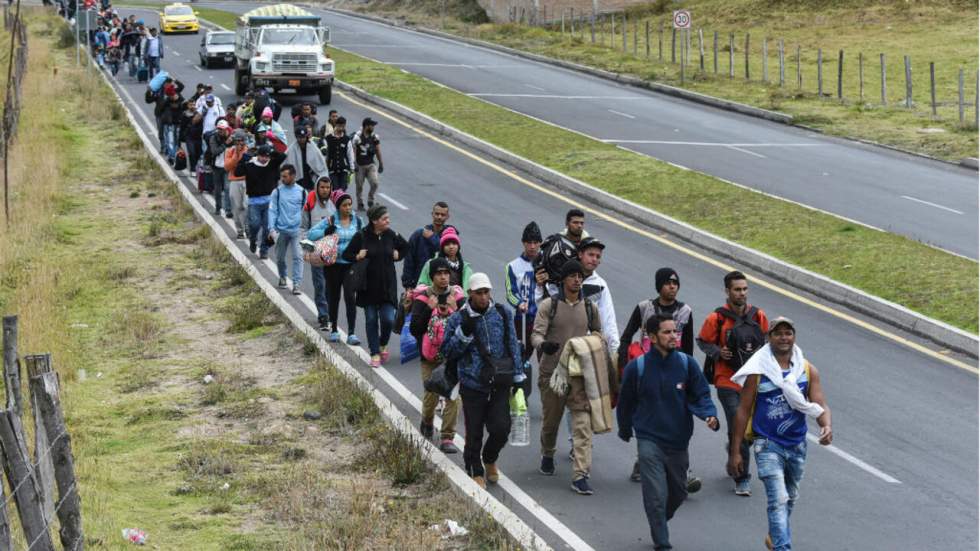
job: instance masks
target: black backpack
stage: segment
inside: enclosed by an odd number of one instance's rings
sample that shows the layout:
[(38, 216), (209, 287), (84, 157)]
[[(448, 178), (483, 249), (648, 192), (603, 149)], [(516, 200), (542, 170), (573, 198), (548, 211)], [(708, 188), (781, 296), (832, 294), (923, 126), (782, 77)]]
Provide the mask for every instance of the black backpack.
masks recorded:
[(760, 310), (752, 305), (743, 316), (738, 316), (729, 309), (719, 307), (714, 311), (718, 314), (733, 320), (735, 324), (723, 337), (723, 342), (733, 354), (732, 359), (727, 362), (733, 371), (738, 371), (748, 360), (753, 354), (765, 345), (766, 341), (761, 327), (756, 319)]
[(577, 245), (564, 235), (555, 233), (544, 240), (541, 246), (541, 251), (534, 263), (534, 270), (537, 271), (543, 268), (548, 273), (548, 282), (553, 283), (557, 285), (561, 280), (561, 269), (566, 261), (577, 258)]

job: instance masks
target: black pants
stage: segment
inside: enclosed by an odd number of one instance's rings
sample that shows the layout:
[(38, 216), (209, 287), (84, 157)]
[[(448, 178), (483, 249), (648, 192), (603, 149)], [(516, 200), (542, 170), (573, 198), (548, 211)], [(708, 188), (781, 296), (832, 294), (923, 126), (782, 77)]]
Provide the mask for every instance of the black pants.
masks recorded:
[(329, 317), (332, 323), (334, 332), (338, 330), (338, 314), (342, 287), (347, 321), (347, 334), (353, 334), (355, 330), (356, 318), (356, 305), (354, 292), (344, 284), (344, 279), (352, 265), (336, 263), (324, 268), (325, 272)]
[(348, 184), (350, 171), (338, 171), (336, 172), (330, 172), (329, 176), (331, 183), (331, 191), (339, 189), (346, 191), (348, 187)]
[[(739, 406), (740, 398), (740, 393), (732, 389), (724, 388), (717, 388), (717, 393), (725, 414), (726, 420), (726, 425), (729, 435), (729, 444), (726, 450), (726, 462), (729, 453), (732, 434), (735, 416)], [(743, 439), (740, 451), (744, 467), (744, 473), (742, 477), (734, 479), (738, 482), (751, 479), (750, 471), (750, 445)]]
[[(471, 476), (484, 476), (484, 463), (496, 463), (500, 452), (507, 442), (511, 426), (509, 399), (510, 395), (509, 390), (497, 391), (486, 394), (460, 385), (465, 425), (465, 445), (463, 454), (466, 472)], [(485, 444), (483, 440), (484, 426), (489, 434)]]

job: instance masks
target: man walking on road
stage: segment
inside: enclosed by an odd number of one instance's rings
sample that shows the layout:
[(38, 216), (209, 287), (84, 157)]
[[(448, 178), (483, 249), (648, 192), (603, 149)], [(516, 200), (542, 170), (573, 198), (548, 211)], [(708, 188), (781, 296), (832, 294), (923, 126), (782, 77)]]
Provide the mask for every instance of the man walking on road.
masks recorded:
[(164, 48), (156, 28), (151, 28), (145, 39), (145, 44), (143, 48), (144, 59), (148, 69), (149, 78), (152, 79), (156, 73), (160, 71), (160, 63), (164, 56)]
[(283, 162), (285, 158), (284, 154), (276, 152), (271, 145), (264, 144), (258, 147), (255, 157), (245, 153), (235, 168), (235, 176), (245, 177), (246, 192), (248, 199), (248, 216), (249, 248), (251, 252), (255, 253), (258, 246), (260, 259), (267, 259), (269, 245), (267, 241), (268, 215), (270, 196), (275, 189), (279, 178), (279, 167)]
[(268, 232), (275, 244), (279, 281), (279, 288), (286, 289), (288, 277), (286, 259), (288, 250), (292, 256), (291, 270), (292, 282), (292, 294), (299, 295), (303, 274), (303, 257), (300, 245), (300, 230), (303, 206), (306, 198), (306, 191), (296, 183), (296, 168), (290, 164), (283, 164), (280, 169), (280, 183), (270, 197), (268, 212)]
[(799, 494), (799, 485), (803, 476), (807, 449), (807, 416), (814, 417), (820, 427), (819, 443), (826, 446), (832, 444), (831, 412), (825, 400), (819, 373), (803, 356), (801, 349), (795, 344), (796, 330), (794, 322), (788, 318), (778, 317), (772, 321), (769, 332), (769, 343), (756, 353), (731, 379), (742, 386), (742, 400), (735, 417), (734, 430), (727, 468), (732, 477), (738, 477), (747, 467), (739, 450), (747, 433), (751, 436), (759, 477), (764, 483), (767, 495), (768, 534), (765, 541), (767, 548), (782, 551), (791, 550), (790, 517)]
[(440, 240), (449, 218), (449, 207), (447, 203), (440, 201), (433, 205), (431, 213), (432, 223), (422, 227), (412, 233), (408, 242), (409, 250), (404, 262), (401, 280), (406, 291), (411, 291), (417, 285), (423, 265), (435, 256), (440, 249)]
[[(732, 271), (724, 277), (727, 298), (726, 303), (707, 316), (697, 338), (698, 347), (706, 354), (706, 364), (713, 364), (713, 381), (708, 381), (716, 386), (718, 398), (724, 410), (729, 437), (729, 447), (733, 440), (734, 418), (739, 406), (741, 387), (730, 379), (752, 354), (764, 345), (764, 336), (769, 327), (765, 312), (747, 303), (748, 285), (746, 276), (738, 271)], [(750, 475), (748, 464), (750, 458), (748, 445), (744, 441), (740, 448), (745, 469), (735, 476), (734, 494), (745, 497), (751, 496)]]
[[(659, 268), (655, 275), (655, 287), (658, 293), (657, 297), (641, 301), (634, 309), (620, 339), (620, 343), (631, 343), (634, 334), (640, 330), (641, 337), (638, 343), (639, 352), (644, 354), (650, 351), (653, 342), (645, 333), (646, 322), (655, 315), (664, 314), (669, 316), (674, 320), (677, 333), (677, 350), (693, 357), (694, 349), (693, 322), (693, 311), (689, 305), (677, 300), (680, 285), (678, 273), (672, 267)], [(631, 359), (632, 343), (620, 347), (618, 355), (618, 364), (621, 370)], [(701, 489), (701, 480), (689, 472), (687, 478), (687, 493), (695, 493)], [(641, 482), (639, 463), (636, 462), (630, 477), (633, 482)]]
[(533, 265), (539, 254), (542, 240), (541, 232), (537, 224), (532, 221), (525, 228), (522, 235), (523, 253), (507, 265), (505, 278), (508, 302), (515, 310), (515, 323), (518, 334), (518, 339), (523, 345), (522, 359), (526, 362), (530, 359), (533, 349), (530, 343), (530, 338), (537, 309), (534, 292), (540, 278), (543, 282), (547, 278), (547, 274), (542, 271), (539, 276), (535, 274)]
[[(500, 452), (507, 442), (511, 424), (509, 399), (525, 379), (516, 338), (512, 330), (513, 320), (507, 309), (493, 302), (491, 295), (492, 288), (489, 277), (483, 273), (474, 273), (469, 280), (469, 298), (465, 306), (451, 316), (445, 328), (445, 338), (441, 350), (447, 362), (456, 362), (465, 423), (464, 463), (466, 471), (479, 486), (486, 488), (486, 482), (498, 483), (499, 473), (496, 465)], [(483, 441), (484, 427), (488, 433), (487, 441)]]
[(337, 117), (331, 131), (324, 139), (326, 145), (324, 154), (333, 191), (339, 189), (346, 191), (348, 187), (349, 176), (353, 169), (354, 164), (352, 152), (349, 148), (351, 138), (346, 132), (346, 119), (342, 117)]
[(573, 208), (566, 213), (566, 224), (564, 229), (558, 232), (571, 240), (577, 247), (581, 241), (590, 235), (584, 230), (585, 222), (585, 214), (581, 209)]
[(376, 192), (379, 186), (379, 174), (383, 173), (384, 167), (379, 138), (374, 131), (377, 122), (369, 117), (362, 120), (362, 129), (355, 134), (351, 140), (349, 146), (354, 158), (355, 172), (355, 181), (358, 210), (364, 210), (363, 195), (363, 185), (366, 178), (370, 186), (368, 197), (368, 207), (373, 206)]
[(693, 432), (693, 415), (703, 419), (709, 428), (716, 431), (719, 427), (716, 409), (711, 399), (709, 387), (695, 359), (677, 349), (677, 328), (672, 316), (657, 314), (647, 320), (646, 331), (652, 344), (650, 351), (629, 363), (625, 368), (617, 410), (619, 437), (627, 442), (636, 434), (642, 485), (643, 503), (656, 550), (672, 549), (669, 539), (668, 523), (687, 496), (688, 445)]

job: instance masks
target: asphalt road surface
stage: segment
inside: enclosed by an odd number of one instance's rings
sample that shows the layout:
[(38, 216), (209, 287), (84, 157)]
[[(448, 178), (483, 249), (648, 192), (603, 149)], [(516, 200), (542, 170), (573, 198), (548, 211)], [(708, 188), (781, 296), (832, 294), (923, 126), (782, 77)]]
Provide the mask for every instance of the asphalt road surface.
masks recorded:
[[(977, 547), (977, 374), (920, 352), (807, 304), (799, 291), (777, 292), (753, 283), (749, 300), (773, 315), (786, 315), (798, 322), (800, 346), (820, 371), (834, 415), (835, 449), (811, 445), (800, 498), (793, 517), (793, 531), (798, 549), (968, 549)], [(521, 251), (520, 234), (527, 221), (536, 220), (546, 233), (559, 229), (570, 203), (534, 189), (508, 174), (507, 169), (445, 144), (336, 92), (332, 106), (353, 122), (370, 115), (380, 121), (377, 131), (384, 145), (386, 170), (382, 177), (382, 199), (391, 209), (393, 228), (405, 235), (428, 221), (432, 203), (445, 199), (451, 204), (451, 222), (460, 228), (463, 254), (477, 271), (489, 272), (497, 300), (504, 300), (504, 265)], [(571, 493), (568, 448), (562, 427), (555, 478), (538, 475), (540, 407), (537, 390), (530, 400), (532, 446), (505, 448), (498, 465), (519, 489), (492, 486), (490, 490), (557, 549), (633, 550), (651, 548), (638, 485), (627, 480), (636, 450), (610, 434), (596, 436), (591, 480), (597, 494), (587, 498)], [(702, 490), (688, 499), (669, 526), (676, 549), (761, 549), (766, 530), (765, 493), (760, 481), (752, 479), (752, 498), (736, 497), (724, 472), (723, 433), (713, 433), (698, 422), (690, 449), (692, 467), (705, 482)], [(632, 229), (590, 212), (586, 229), (609, 244), (599, 271), (610, 285), (621, 327), (637, 302), (652, 295), (652, 275), (658, 267), (671, 266), (680, 273), (681, 298), (693, 306), (698, 326), (707, 312), (723, 302), (722, 270), (687, 253), (669, 248)], [(399, 366), (397, 337), (391, 339), (392, 358), (384, 368), (372, 371), (363, 360), (364, 350), (337, 347), (408, 416), (417, 420), (421, 382), (417, 360)], [(196, 82), (211, 82), (226, 104), (233, 101), (231, 69), (202, 70), (196, 57), (200, 36), (167, 37), (164, 68), (192, 88)], [(121, 72), (117, 83), (132, 113), (153, 138), (152, 111), (142, 100), (145, 87)], [(335, 42), (364, 41), (365, 35), (347, 33), (345, 23), (334, 27)], [(285, 297), (316, 323), (308, 297)], [(284, 94), (282, 123), (292, 137), (288, 108), (301, 99)], [(277, 279), (273, 263), (253, 260), (269, 281)], [(529, 499), (552, 516), (540, 515)], [(228, 234), (234, 235), (228, 219), (222, 219)], [(151, 21), (155, 16), (140, 10), (137, 14)], [(209, 195), (197, 199), (210, 206)], [(303, 289), (312, 292), (306, 276)]]
[[(328, 11), (315, 10), (332, 30), (332, 45), (423, 76), (461, 92), (637, 152), (716, 176), (736, 183), (976, 259), (978, 255), (978, 179), (976, 171), (816, 133), (700, 105), (497, 52)], [(215, 7), (241, 13), (254, 7), (254, 3), (216, 2)]]

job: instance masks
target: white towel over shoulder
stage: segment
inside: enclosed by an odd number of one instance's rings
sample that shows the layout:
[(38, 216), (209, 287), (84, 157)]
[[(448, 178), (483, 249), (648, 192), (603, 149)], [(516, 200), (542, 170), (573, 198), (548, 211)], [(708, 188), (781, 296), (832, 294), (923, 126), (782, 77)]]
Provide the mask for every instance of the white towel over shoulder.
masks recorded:
[(825, 411), (820, 405), (809, 401), (799, 389), (797, 382), (805, 369), (805, 361), (801, 349), (795, 345), (792, 353), (790, 373), (784, 377), (781, 367), (775, 358), (768, 343), (754, 355), (731, 377), (731, 381), (741, 386), (750, 375), (764, 375), (782, 390), (788, 404), (793, 409), (814, 418), (818, 417)]

